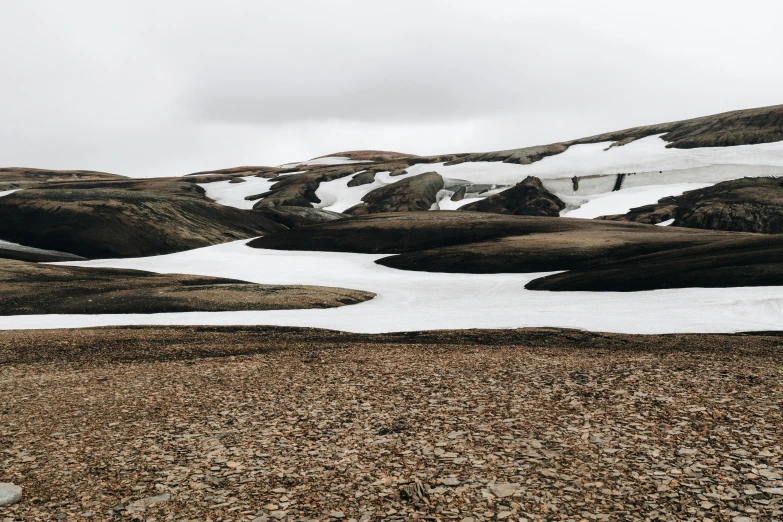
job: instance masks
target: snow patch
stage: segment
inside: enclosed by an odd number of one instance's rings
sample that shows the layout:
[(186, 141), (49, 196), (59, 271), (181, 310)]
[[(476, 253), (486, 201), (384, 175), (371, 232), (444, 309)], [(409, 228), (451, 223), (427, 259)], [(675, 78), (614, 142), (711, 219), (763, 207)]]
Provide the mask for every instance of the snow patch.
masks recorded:
[(668, 226), (672, 225), (675, 220), (674, 218), (667, 220), (656, 224), (656, 226)]
[[(522, 165), (497, 162), (469, 162), (448, 166), (442, 164), (419, 164), (408, 167), (407, 171), (419, 173), (435, 170), (445, 176), (463, 179), (476, 183), (516, 184), (528, 176), (535, 176), (543, 180), (566, 177), (628, 173), (660, 173), (668, 171), (706, 167), (718, 165), (783, 167), (783, 141), (771, 143), (725, 147), (711, 147), (688, 149), (665, 148), (667, 143), (658, 135), (640, 139), (623, 146), (608, 148), (613, 142), (573, 145), (564, 152), (527, 165)], [(745, 176), (740, 168), (735, 170), (734, 178)]]
[(220, 204), (246, 210), (252, 209), (257, 200), (250, 201), (245, 199), (246, 196), (268, 192), (275, 183), (268, 179), (252, 176), (240, 178), (246, 181), (242, 183), (233, 183), (226, 181), (198, 184), (201, 187), (205, 189), (207, 197)]
[(375, 292), (379, 297), (364, 303), (334, 309), (110, 315), (44, 315), (0, 317), (0, 329), (29, 329), (141, 324), (228, 325), (248, 325), (257, 324), (327, 328), (353, 332), (373, 333), (418, 330), (482, 328), (561, 327), (597, 331), (645, 334), (779, 330), (783, 321), (783, 287), (707, 288), (673, 289), (638, 292), (546, 292), (525, 290), (525, 283), (546, 274), (448, 274), (397, 270), (375, 264), (382, 255), (323, 252), (301, 252), (253, 249), (240, 241), (174, 254), (144, 258), (120, 259), (67, 263), (75, 266), (109, 267), (224, 277), (269, 284), (300, 284), (352, 288)]
[(661, 198), (680, 195), (685, 192), (711, 186), (711, 184), (683, 183), (682, 184), (660, 185), (653, 185), (629, 188), (607, 193), (584, 197), (574, 196), (560, 196), (573, 210), (563, 210), (560, 217), (592, 219), (600, 216), (620, 214), (625, 214), (634, 208), (657, 203)]
[(6, 196), (11, 194), (21, 189), (13, 189), (15, 190), (0, 191), (0, 197)]
[(353, 175), (346, 176), (327, 182), (321, 182), (315, 194), (321, 202), (312, 204), (314, 207), (341, 213), (350, 208), (361, 203), (363, 197), (373, 190), (398, 182), (406, 178), (414, 175), (408, 174), (396, 176), (391, 176), (389, 171), (376, 172), (374, 182), (349, 188), (348, 183), (356, 176), (366, 171), (360, 171)]
[[(29, 253), (63, 256), (73, 256), (75, 255), (65, 252), (52, 250), (40, 249), (2, 240), (0, 240), (0, 249)], [(77, 258), (81, 256), (74, 256)]]

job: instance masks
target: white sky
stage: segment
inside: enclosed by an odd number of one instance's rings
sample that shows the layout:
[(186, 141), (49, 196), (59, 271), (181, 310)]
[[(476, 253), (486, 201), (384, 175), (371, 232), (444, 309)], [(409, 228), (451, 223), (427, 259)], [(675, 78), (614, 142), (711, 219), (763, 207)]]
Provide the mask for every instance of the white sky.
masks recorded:
[(547, 143), (628, 127), (699, 116), (730, 110), (783, 103), (783, 46), (780, 35), (783, 3), (776, 1), (657, 1), (379, 0), (66, 1), (6, 0), (0, 2), (0, 166), (94, 169), (136, 176), (169, 175), (240, 165), (273, 165), (345, 150), (370, 148), (425, 154), (494, 150)]

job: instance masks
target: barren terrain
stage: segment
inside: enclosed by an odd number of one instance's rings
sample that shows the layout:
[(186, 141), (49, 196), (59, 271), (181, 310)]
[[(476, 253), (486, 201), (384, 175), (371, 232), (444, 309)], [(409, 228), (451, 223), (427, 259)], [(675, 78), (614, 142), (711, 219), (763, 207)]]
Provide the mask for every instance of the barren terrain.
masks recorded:
[(783, 423), (781, 417), (783, 363), (780, 334), (635, 336), (596, 334), (570, 330), (521, 330), (409, 333), (372, 336), (289, 328), (198, 328), (192, 327), (0, 332), (0, 481), (23, 485), (24, 500), (2, 512), (11, 520), (485, 520), (777, 520), (783, 513)]

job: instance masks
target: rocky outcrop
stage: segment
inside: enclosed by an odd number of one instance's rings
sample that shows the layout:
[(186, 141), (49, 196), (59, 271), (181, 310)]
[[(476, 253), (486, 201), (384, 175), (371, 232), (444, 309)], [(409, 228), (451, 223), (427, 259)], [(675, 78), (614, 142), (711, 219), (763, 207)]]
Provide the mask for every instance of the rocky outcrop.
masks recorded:
[(66, 252), (88, 258), (134, 257), (164, 254), (248, 238), (285, 229), (285, 227), (257, 213), (216, 204), (200, 194), (175, 194), (155, 191), (106, 188), (85, 188), (72, 190), (59, 188), (55, 189), (28, 189), (0, 198), (0, 239), (36, 248)]
[(460, 154), (452, 163), (476, 161), (501, 161), (507, 163), (527, 164), (539, 161), (545, 157), (562, 153), (572, 145), (607, 142), (613, 142), (613, 146), (621, 146), (642, 138), (662, 134), (663, 139), (668, 142), (667, 147), (679, 148), (716, 147), (769, 143), (783, 140), (783, 105), (735, 111), (686, 120), (631, 128), (549, 145), (529, 147), (484, 153)]
[(461, 186), (451, 197), (450, 200), (455, 202), (463, 200), (465, 196), (467, 190), (465, 186)]
[(289, 228), (294, 228), (349, 218), (346, 215), (326, 210), (309, 207), (280, 206), (264, 208), (256, 212), (272, 220), (282, 224)]
[(437, 172), (429, 172), (405, 178), (398, 182), (373, 190), (362, 198), (363, 203), (345, 210), (345, 214), (360, 215), (393, 212), (425, 211), (430, 209), (436, 201), (437, 194), (444, 186), (443, 178)]
[(462, 206), (459, 210), (464, 211), (471, 211), (533, 216), (545, 216), (558, 217), (561, 210), (565, 208), (565, 203), (556, 196), (545, 189), (538, 178), (530, 176), (513, 187), (479, 201)]
[(626, 144), (641, 138), (654, 135), (663, 134), (662, 138), (669, 143), (667, 147), (678, 148), (717, 147), (768, 143), (783, 140), (783, 105), (777, 105), (752, 109), (734, 111), (681, 121), (632, 128), (598, 135), (568, 142), (569, 145), (584, 143), (619, 142)]
[(366, 171), (355, 175), (347, 185), (349, 187), (354, 187), (369, 184), (374, 182), (376, 173), (375, 171)]
[(761, 177), (763, 178), (745, 178), (719, 183), (710, 187), (687, 192), (679, 196), (663, 198), (657, 204), (636, 208), (623, 215), (606, 216), (601, 219), (620, 221), (628, 221), (652, 224), (674, 219), (673, 226), (718, 230), (775, 234), (783, 233), (783, 178)]
[(254, 205), (254, 209), (260, 209), (281, 206), (295, 206), (312, 208), (313, 203), (320, 203), (320, 199), (315, 195), (320, 183), (331, 181), (351, 175), (362, 170), (362, 165), (344, 166), (332, 166), (313, 169), (304, 173), (284, 176), (279, 178), (270, 191), (252, 197), (252, 199), (264, 198)]

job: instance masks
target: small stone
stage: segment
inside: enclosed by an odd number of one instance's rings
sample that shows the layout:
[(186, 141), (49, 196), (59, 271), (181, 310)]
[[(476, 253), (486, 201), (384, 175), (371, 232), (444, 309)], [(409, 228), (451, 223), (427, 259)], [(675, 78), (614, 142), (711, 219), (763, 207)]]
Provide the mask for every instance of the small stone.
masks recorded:
[(332, 518), (341, 519), (345, 517), (344, 513), (340, 511), (334, 511), (330, 512), (330, 517)]
[(11, 505), (20, 501), (22, 497), (22, 488), (12, 483), (0, 483), (0, 506)]
[(459, 479), (455, 477), (448, 477), (439, 480), (440, 483), (446, 486), (458, 486), (460, 483)]
[(265, 515), (262, 516), (254, 519), (253, 518), (252, 522), (267, 522), (269, 521), (269, 517)]
[(776, 487), (774, 488), (762, 488), (761, 490), (765, 493), (773, 495), (783, 495), (783, 487)]
[(270, 513), (270, 516), (276, 519), (280, 520), (286, 517), (287, 513), (287, 511), (283, 510), (275, 510)]
[(132, 502), (126, 506), (126, 512), (131, 513), (140, 512), (145, 510), (149, 507), (156, 504), (170, 501), (171, 497), (169, 493), (164, 493), (159, 495), (149, 497)]
[(497, 497), (502, 498), (510, 496), (517, 492), (519, 488), (519, 484), (509, 483), (498, 483), (490, 486), (490, 492)]

